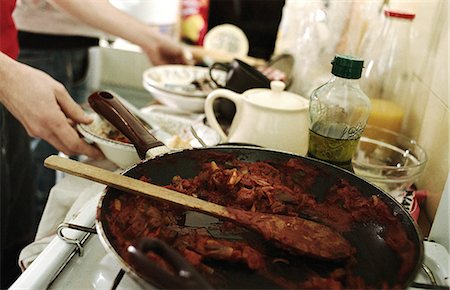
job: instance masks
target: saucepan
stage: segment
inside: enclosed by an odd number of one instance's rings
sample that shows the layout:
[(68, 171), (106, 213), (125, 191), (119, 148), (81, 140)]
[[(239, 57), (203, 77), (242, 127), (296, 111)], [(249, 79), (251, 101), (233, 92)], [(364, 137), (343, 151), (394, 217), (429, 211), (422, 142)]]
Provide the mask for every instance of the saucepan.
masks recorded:
[[(423, 239), (417, 226), (407, 211), (387, 193), (347, 171), (317, 160), (281, 151), (247, 146), (221, 146), (170, 151), (145, 130), (141, 130), (131, 114), (109, 93), (99, 92), (90, 96), (89, 101), (94, 110), (107, 119), (132, 141), (143, 160), (121, 174), (169, 188), (183, 193), (239, 209), (301, 217), (329, 227), (347, 240), (352, 247), (351, 256), (335, 259), (325, 259), (294, 253), (271, 243), (268, 238), (234, 224), (203, 214), (192, 212), (182, 207), (108, 187), (103, 193), (98, 206), (96, 222), (97, 231), (106, 248), (113, 253), (131, 275), (162, 288), (171, 287), (157, 283), (140, 269), (129, 250), (129, 246), (138, 244), (144, 237), (161, 239), (193, 265), (200, 274), (214, 288), (232, 289), (327, 288), (390, 289), (407, 288), (412, 282), (421, 264), (423, 257)], [(161, 268), (173, 273), (170, 265), (151, 255), (146, 255)], [(311, 247), (323, 243), (333, 243), (319, 238), (306, 243)]]

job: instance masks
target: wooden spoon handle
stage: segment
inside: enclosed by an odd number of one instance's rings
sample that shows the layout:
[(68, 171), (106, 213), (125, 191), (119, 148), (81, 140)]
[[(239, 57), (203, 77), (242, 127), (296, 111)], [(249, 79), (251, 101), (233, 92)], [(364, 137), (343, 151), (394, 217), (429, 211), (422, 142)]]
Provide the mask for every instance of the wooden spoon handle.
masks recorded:
[(341, 259), (350, 256), (352, 252), (351, 245), (338, 233), (323, 225), (296, 217), (249, 212), (236, 209), (231, 209), (190, 196), (162, 187), (83, 163), (54, 155), (47, 158), (44, 162), (46, 167), (61, 171), (107, 185), (125, 191), (137, 194), (147, 195), (159, 200), (183, 206), (193, 210), (234, 221), (263, 235), (266, 240), (273, 241), (285, 248), (290, 249), (299, 254), (325, 259)]
[(44, 164), (46, 167), (80, 177), (116, 188), (123, 191), (146, 195), (156, 199), (187, 207), (194, 210), (210, 214), (219, 217), (229, 218), (229, 215), (225, 207), (209, 202), (187, 195), (159, 186), (100, 168), (91, 165), (54, 155), (45, 158)]

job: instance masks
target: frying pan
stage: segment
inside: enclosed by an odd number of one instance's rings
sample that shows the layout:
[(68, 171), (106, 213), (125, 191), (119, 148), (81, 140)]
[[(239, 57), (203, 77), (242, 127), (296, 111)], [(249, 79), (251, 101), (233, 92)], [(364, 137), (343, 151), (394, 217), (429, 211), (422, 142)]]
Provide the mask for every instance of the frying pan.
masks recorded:
[[(280, 164), (294, 159), (319, 172), (309, 191), (319, 203), (323, 202), (338, 184), (348, 184), (363, 196), (369, 199), (376, 198), (389, 207), (390, 215), (384, 219), (366, 220), (352, 223), (350, 229), (341, 232), (357, 251), (353, 260), (342, 265), (335, 265), (327, 262), (301, 257), (282, 256), (290, 263), (272, 263), (270, 269), (271, 278), (297, 281), (305, 278), (306, 273), (312, 270), (323, 278), (335, 269), (343, 267), (361, 280), (363, 284), (351, 284), (355, 288), (359, 288), (363, 285), (370, 288), (408, 288), (421, 265), (423, 257), (423, 241), (419, 229), (405, 209), (388, 194), (351, 173), (329, 164), (312, 159), (284, 152), (260, 148), (241, 146), (223, 146), (167, 152), (167, 148), (141, 128), (130, 113), (123, 109), (110, 93), (98, 92), (89, 97), (90, 104), (96, 112), (105, 117), (132, 141), (143, 159), (150, 153), (152, 158), (146, 159), (122, 173), (133, 178), (145, 178), (158, 185), (164, 186), (170, 184), (174, 176), (180, 176), (184, 178), (194, 178), (200, 171), (203, 163), (223, 157), (250, 162), (264, 161), (273, 164)], [(114, 220), (111, 211), (116, 205), (117, 200), (128, 194), (112, 188), (107, 188), (100, 199), (97, 214), (97, 229), (104, 244), (126, 267), (131, 274), (153, 283), (152, 278), (147, 277), (135, 267), (119, 245), (117, 233), (113, 226)], [(281, 288), (274, 281), (266, 276), (251, 272), (240, 265), (212, 262), (211, 266), (215, 272), (206, 276), (210, 283), (216, 288)], [(270, 247), (261, 238), (245, 232), (237, 232), (237, 239), (247, 240), (264, 247)], [(406, 237), (406, 241), (395, 240), (394, 232), (401, 232)], [(178, 209), (168, 209), (177, 211), (181, 220), (185, 219), (186, 213)], [(269, 253), (274, 253), (273, 258), (284, 254), (270, 248)], [(135, 242), (143, 237), (126, 237)], [(166, 205), (157, 204), (164, 212)], [(321, 222), (328, 223), (327, 219), (322, 217)], [(224, 237), (231, 240), (236, 237)]]

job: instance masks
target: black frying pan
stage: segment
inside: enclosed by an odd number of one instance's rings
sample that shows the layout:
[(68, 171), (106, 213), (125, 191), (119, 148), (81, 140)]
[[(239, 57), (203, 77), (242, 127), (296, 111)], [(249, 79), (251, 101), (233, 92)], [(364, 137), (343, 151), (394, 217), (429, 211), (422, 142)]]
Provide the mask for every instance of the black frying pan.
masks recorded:
[[(241, 265), (211, 262), (210, 266), (214, 269), (214, 274), (205, 274), (210, 283), (216, 288), (280, 288), (279, 284), (273, 282), (278, 278), (297, 282), (305, 279), (310, 271), (326, 278), (336, 268), (344, 267), (372, 288), (407, 288), (417, 273), (423, 258), (423, 242), (417, 226), (404, 208), (389, 195), (353, 174), (323, 162), (288, 153), (253, 147), (237, 146), (225, 146), (185, 150), (161, 154), (161, 142), (152, 142), (145, 129), (139, 129), (134, 120), (132, 120), (109, 93), (102, 92), (93, 94), (88, 100), (95, 111), (105, 117), (132, 141), (140, 153), (141, 158), (149, 151), (158, 152), (150, 159), (146, 159), (122, 173), (135, 179), (144, 176), (155, 184), (163, 186), (171, 183), (173, 176), (179, 175), (184, 178), (192, 178), (200, 172), (202, 163), (219, 158), (231, 158), (249, 162), (266, 161), (276, 165), (293, 158), (320, 172), (310, 191), (319, 203), (326, 200), (331, 188), (339, 184), (348, 183), (367, 198), (377, 197), (389, 207), (390, 215), (386, 219), (365, 221), (351, 224), (351, 229), (341, 232), (355, 248), (356, 253), (352, 261), (337, 265), (321, 261), (300, 257), (291, 257), (272, 249), (268, 252), (273, 253), (272, 258), (282, 256), (290, 262), (286, 264), (273, 262), (269, 268), (272, 278), (250, 271)], [(146, 277), (133, 266), (123, 248), (118, 243), (117, 230), (113, 230), (116, 216), (111, 211), (116, 205), (117, 200), (128, 194), (109, 187), (102, 196), (97, 213), (97, 226), (103, 240), (123, 263), (129, 266), (130, 271), (152, 283), (152, 279)], [(262, 238), (243, 231), (237, 234), (237, 239), (249, 240), (261, 247), (269, 247)], [(406, 242), (395, 243), (387, 233), (394, 231), (403, 233), (407, 238)], [(186, 213), (178, 208), (168, 208), (163, 204), (156, 205), (168, 211), (175, 211), (182, 222)], [(132, 242), (138, 242), (142, 237), (125, 237)], [(395, 228), (391, 228), (391, 222), (382, 222), (385, 220), (394, 220)], [(323, 216), (318, 221), (325, 223), (329, 222)]]

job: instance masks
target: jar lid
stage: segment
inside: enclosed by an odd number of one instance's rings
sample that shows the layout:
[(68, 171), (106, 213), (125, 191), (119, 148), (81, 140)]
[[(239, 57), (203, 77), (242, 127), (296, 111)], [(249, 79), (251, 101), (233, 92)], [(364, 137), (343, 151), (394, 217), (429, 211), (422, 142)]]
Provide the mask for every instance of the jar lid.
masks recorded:
[(415, 18), (415, 14), (411, 13), (404, 12), (392, 10), (385, 10), (384, 13), (386, 17), (393, 17), (405, 19), (412, 20)]
[(336, 76), (345, 78), (350, 79), (358, 79), (361, 77), (364, 61), (361, 59), (348, 55), (341, 55), (337, 54), (331, 63), (333, 65), (331, 73)]

